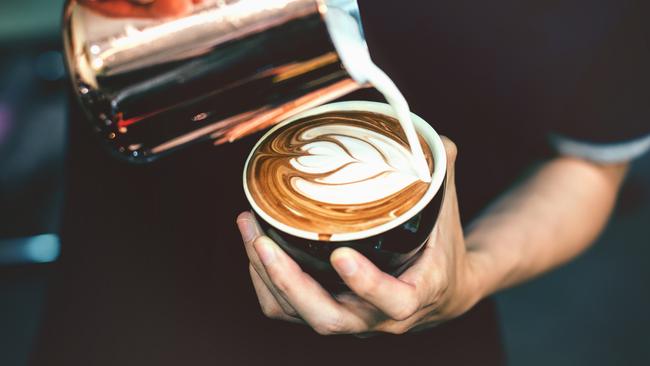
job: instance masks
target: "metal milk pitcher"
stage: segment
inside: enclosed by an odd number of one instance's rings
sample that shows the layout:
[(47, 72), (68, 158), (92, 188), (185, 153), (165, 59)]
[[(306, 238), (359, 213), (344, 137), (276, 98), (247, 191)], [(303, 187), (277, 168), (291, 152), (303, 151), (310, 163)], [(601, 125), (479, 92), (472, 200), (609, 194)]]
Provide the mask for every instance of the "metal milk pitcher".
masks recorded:
[(70, 0), (65, 7), (63, 30), (66, 59), (74, 90), (95, 130), (117, 155), (135, 162), (146, 162), (185, 146), (199, 142), (217, 145), (235, 140), (268, 127), (297, 113), (332, 100), (365, 86), (365, 79), (349, 67), (354, 55), (345, 55), (346, 43), (367, 50), (356, 0)]

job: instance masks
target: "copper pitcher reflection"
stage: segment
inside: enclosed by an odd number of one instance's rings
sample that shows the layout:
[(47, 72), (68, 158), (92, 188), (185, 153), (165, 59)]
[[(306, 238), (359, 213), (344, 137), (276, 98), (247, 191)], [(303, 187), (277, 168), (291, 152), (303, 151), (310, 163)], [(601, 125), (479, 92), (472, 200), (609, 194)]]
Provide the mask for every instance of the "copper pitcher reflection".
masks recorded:
[[(116, 154), (131, 161), (145, 162), (193, 143), (202, 142), (217, 145), (235, 140), (268, 127), (302, 111), (325, 103), (365, 86), (365, 81), (353, 77), (336, 42), (337, 33), (347, 32), (336, 24), (354, 24), (358, 36), (351, 38), (365, 48), (357, 3), (353, 0), (126, 0), (113, 1), (69, 0), (64, 15), (64, 41), (67, 64), (76, 94), (95, 130)], [(349, 23), (329, 22), (333, 16), (347, 19)]]

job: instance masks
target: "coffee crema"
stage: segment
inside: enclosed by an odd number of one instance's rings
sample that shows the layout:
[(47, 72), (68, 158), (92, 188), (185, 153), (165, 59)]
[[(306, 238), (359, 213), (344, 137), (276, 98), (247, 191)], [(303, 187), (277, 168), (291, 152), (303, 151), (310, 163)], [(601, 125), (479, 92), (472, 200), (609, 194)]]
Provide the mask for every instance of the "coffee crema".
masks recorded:
[[(279, 222), (300, 230), (317, 233), (322, 240), (326, 240), (333, 234), (358, 232), (376, 227), (396, 219), (413, 207), (424, 195), (430, 184), (420, 180), (418, 173), (412, 162), (411, 153), (406, 137), (398, 121), (385, 115), (362, 111), (337, 111), (306, 117), (283, 126), (266, 137), (253, 152), (246, 173), (247, 185), (251, 196), (261, 210)], [(434, 171), (431, 151), (423, 138), (419, 136), (430, 171)]]

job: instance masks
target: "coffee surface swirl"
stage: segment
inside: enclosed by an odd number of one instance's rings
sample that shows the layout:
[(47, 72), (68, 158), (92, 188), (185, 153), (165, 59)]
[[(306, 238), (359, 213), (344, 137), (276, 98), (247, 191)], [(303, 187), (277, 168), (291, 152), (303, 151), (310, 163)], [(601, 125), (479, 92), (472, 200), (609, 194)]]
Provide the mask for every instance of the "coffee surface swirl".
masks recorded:
[[(340, 233), (348, 233), (366, 230), (394, 220), (410, 209), (424, 196), (430, 184), (420, 180), (411, 158), (410, 148), (398, 120), (384, 115), (370, 112), (340, 111), (311, 116), (293, 122), (275, 131), (264, 140), (253, 153), (246, 173), (247, 185), (252, 198), (261, 210), (279, 222), (298, 229), (315, 233), (322, 237)], [(419, 137), (431, 172), (433, 169), (432, 154), (425, 141)]]

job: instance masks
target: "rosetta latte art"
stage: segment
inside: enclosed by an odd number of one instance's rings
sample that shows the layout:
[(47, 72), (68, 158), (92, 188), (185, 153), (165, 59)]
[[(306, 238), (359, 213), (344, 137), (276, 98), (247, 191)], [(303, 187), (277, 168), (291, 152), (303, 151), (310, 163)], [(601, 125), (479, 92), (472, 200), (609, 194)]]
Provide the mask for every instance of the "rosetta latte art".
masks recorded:
[[(250, 160), (247, 175), (247, 183), (251, 194), (257, 205), (266, 213), (278, 221), (295, 228), (324, 235), (362, 231), (385, 223), (395, 219), (415, 205), (424, 196), (429, 184), (421, 181), (412, 163), (410, 148), (397, 120), (383, 115), (367, 112), (332, 112), (305, 118), (289, 124), (271, 134), (257, 149)], [(433, 166), (431, 153), (423, 139), (420, 138), (430, 170)]]

